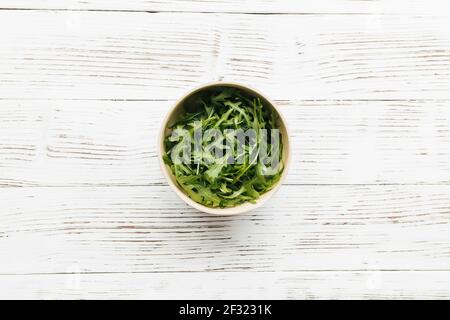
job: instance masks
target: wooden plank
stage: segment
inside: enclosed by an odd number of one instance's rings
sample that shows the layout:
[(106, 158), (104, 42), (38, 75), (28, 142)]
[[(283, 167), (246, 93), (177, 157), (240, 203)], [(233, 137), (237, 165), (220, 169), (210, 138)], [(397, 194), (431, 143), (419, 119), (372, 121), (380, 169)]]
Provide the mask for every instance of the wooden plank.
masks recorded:
[[(156, 156), (156, 141), (162, 120), (172, 102), (162, 101), (72, 101), (27, 100), (13, 101), (5, 100), (0, 102), (0, 186), (72, 186), (95, 185), (158, 185), (165, 184)], [(288, 121), (292, 148), (291, 168), (286, 184), (427, 184), (450, 183), (450, 114), (449, 101), (280, 101), (279, 106)]]
[(260, 272), (233, 272), (138, 274), (79, 274), (0, 276), (0, 281), (4, 290), (0, 291), (0, 299), (195, 299), (355, 299), (448, 299), (450, 295), (450, 272), (399, 272), (372, 271), (368, 272), (290, 272), (282, 273)]
[(261, 90), (274, 99), (286, 100), (307, 99), (450, 99), (450, 31), (447, 17), (419, 16), (355, 15), (245, 15), (221, 14), (57, 11), (19, 11), (8, 10), (0, 12), (0, 20), (5, 27), (0, 30), (0, 98), (22, 98), (164, 99), (176, 99), (182, 92), (199, 84), (215, 80), (230, 80), (249, 84)]
[(136, 187), (124, 187), (4, 188), (0, 189), (0, 202), (2, 206), (0, 217), (0, 251), (3, 258), (0, 267), (0, 274), (87, 272), (173, 272), (202, 271), (262, 271), (355, 270), (450, 270), (450, 246), (448, 240), (450, 216), (450, 186), (404, 186), (285, 186), (261, 209), (249, 214), (231, 217), (221, 217), (206, 215), (188, 207), (166, 186)]
[(341, 0), (319, 0), (313, 1), (279, 0), (266, 1), (262, 0), (167, 0), (163, 1), (149, 0), (90, 0), (86, 1), (74, 0), (42, 0), (38, 2), (33, 0), (2, 0), (0, 8), (15, 9), (57, 9), (80, 10), (111, 10), (144, 11), (189, 12), (220, 12), (243, 13), (328, 13), (335, 14), (358, 13), (381, 14), (429, 14), (448, 15), (448, 3), (444, 0), (398, 0), (394, 1), (384, 0), (363, 1)]

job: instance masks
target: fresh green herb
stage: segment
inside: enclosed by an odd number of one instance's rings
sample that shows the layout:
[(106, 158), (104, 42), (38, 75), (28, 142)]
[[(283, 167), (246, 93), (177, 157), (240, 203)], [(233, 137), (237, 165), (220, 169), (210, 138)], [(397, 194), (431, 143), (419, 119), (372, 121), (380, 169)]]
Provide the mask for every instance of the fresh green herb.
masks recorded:
[[(281, 136), (276, 144), (270, 137), (272, 129), (277, 129), (277, 115), (266, 108), (260, 99), (251, 96), (237, 89), (225, 87), (201, 92), (195, 95), (184, 102), (184, 111), (171, 127), (172, 134), (165, 139), (165, 150), (164, 161), (171, 169), (181, 189), (191, 198), (198, 203), (211, 207), (232, 207), (247, 202), (254, 202), (264, 193), (271, 189), (280, 178), (283, 168), (281, 157), (282, 151)], [(248, 132), (249, 128), (257, 134), (253, 136), (244, 136), (245, 143), (240, 150), (236, 146), (238, 142), (235, 132)], [(174, 155), (183, 154), (185, 161), (174, 161)], [(269, 158), (277, 163), (275, 167), (266, 165)], [(261, 155), (263, 141), (267, 145), (265, 154)], [(199, 131), (202, 138), (199, 145), (197, 141)], [(260, 134), (266, 130), (267, 135)], [(219, 135), (211, 134), (219, 131)]]

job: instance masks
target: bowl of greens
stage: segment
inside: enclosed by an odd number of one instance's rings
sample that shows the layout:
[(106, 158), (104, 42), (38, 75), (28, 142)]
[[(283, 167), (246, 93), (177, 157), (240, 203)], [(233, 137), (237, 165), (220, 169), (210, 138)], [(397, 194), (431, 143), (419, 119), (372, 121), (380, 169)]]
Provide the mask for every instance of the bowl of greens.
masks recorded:
[(203, 212), (219, 215), (229, 215), (243, 213), (259, 207), (270, 198), (280, 186), (286, 175), (289, 161), (289, 139), (285, 121), (275, 105), (267, 98), (255, 90), (241, 84), (218, 82), (199, 87), (189, 92), (176, 102), (164, 120), (158, 140), (159, 159), (163, 173), (169, 184), (178, 196), (189, 205)]

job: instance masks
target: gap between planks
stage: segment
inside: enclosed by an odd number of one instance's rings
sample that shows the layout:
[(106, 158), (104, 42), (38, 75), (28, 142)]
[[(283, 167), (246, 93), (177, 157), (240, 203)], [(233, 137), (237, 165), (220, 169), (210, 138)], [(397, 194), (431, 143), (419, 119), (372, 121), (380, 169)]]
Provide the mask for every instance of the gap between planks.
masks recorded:
[(145, 275), (158, 274), (162, 275), (167, 274), (205, 274), (205, 272), (209, 274), (237, 274), (244, 273), (267, 274), (276, 274), (280, 273), (284, 274), (303, 273), (319, 273), (323, 274), (332, 273), (368, 273), (377, 272), (388, 273), (392, 272), (394, 273), (417, 272), (430, 272), (445, 273), (450, 272), (450, 269), (369, 269), (352, 269), (344, 270), (346, 269), (327, 270), (315, 269), (293, 270), (285, 270), (281, 271), (271, 270), (266, 271), (260, 270), (252, 270), (248, 271), (236, 270), (206, 271), (192, 271), (188, 270), (174, 271), (121, 271), (114, 272), (102, 271), (94, 272), (96, 271), (80, 272), (60, 272), (16, 273), (0, 273), (0, 277), (3, 276), (41, 276), (62, 275), (60, 276), (69, 275)]
[[(0, 11), (32, 11), (55, 12), (78, 12), (121, 13), (144, 13), (155, 14), (162, 13), (185, 14), (218, 14), (241, 15), (289, 15), (293, 16), (298, 15), (328, 15), (332, 16), (341, 15), (371, 15), (375, 14), (375, 13), (335, 12), (256, 12), (244, 12), (222, 11), (190, 11), (174, 10), (170, 11), (166, 10), (129, 10), (121, 9), (123, 10), (105, 9), (74, 9), (58, 8), (50, 9), (28, 8), (0, 8)], [(413, 16), (417, 16), (417, 14), (412, 14)]]
[[(333, 99), (271, 99), (272, 102), (277, 103), (283, 103), (294, 102), (298, 103), (305, 102), (446, 102), (450, 101), (450, 98), (417, 98), (407, 99), (403, 98), (391, 99), (384, 99), (376, 98), (362, 99), (358, 98), (352, 99)], [(165, 102), (167, 103), (174, 102), (178, 101), (174, 99), (159, 99), (137, 98), (61, 98), (57, 97), (55, 98), (51, 97), (47, 98), (41, 98), (5, 97), (0, 97), (0, 101), (52, 101), (56, 102), (61, 101), (99, 101), (122, 102)]]
[[(81, 184), (59, 185), (29, 185), (25, 186), (19, 185), (0, 185), (0, 189), (15, 188), (25, 189), (44, 188), (90, 188), (94, 187), (99, 188), (118, 188), (141, 187), (166, 187), (170, 186), (166, 183), (142, 184), (97, 184)], [(283, 183), (282, 186), (289, 186), (293, 187), (297, 186), (302, 187), (337, 187), (341, 186), (345, 187), (384, 186), (442, 186), (449, 185), (450, 182), (442, 182), (438, 183)]]
[(23, 0), (3, 0), (1, 6), (5, 10), (41, 10), (64, 11), (135, 12), (193, 13), (223, 13), (246, 14), (286, 14), (297, 15), (320, 14), (348, 15), (355, 14), (370, 14), (403, 15), (407, 14), (422, 15), (445, 15), (447, 2), (442, 0), (432, 0), (428, 1), (420, 0), (398, 0), (394, 2), (386, 0), (364, 1), (338, 0), (322, 0), (307, 2), (291, 0), (271, 1), (252, 0), (228, 1), (210, 1), (206, 0), (196, 1), (173, 0), (163, 1), (142, 0), (128, 1), (111, 0), (107, 1), (99, 0), (86, 1), (64, 0), (48, 0), (39, 2)]

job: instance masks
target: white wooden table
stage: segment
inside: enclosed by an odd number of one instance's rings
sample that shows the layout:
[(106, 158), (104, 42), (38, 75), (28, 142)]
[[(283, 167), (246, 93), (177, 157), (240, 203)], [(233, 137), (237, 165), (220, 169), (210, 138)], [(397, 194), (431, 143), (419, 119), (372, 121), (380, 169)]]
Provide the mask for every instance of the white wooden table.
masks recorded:
[[(0, 298), (257, 298), (450, 298), (450, 8), (447, 1), (423, 0), (232, 1), (70, 0), (1, 0), (0, 17)], [(178, 199), (166, 184), (158, 166), (155, 149), (157, 130), (170, 104), (191, 87), (214, 80), (228, 80), (251, 84), (275, 100), (289, 121), (294, 160), (286, 183), (265, 207), (245, 215), (233, 217), (212, 217), (193, 210)]]

